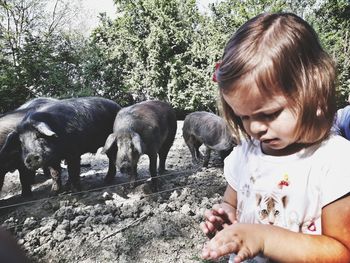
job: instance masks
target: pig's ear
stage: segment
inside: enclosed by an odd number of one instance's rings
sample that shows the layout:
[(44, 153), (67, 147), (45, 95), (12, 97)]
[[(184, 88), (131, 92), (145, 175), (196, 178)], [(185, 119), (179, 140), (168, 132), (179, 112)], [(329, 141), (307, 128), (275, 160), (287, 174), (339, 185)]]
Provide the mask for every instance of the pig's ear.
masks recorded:
[(39, 132), (44, 135), (50, 137), (55, 136), (53, 137), (58, 137), (56, 133), (45, 123), (44, 122), (40, 122), (34, 125), (35, 127), (38, 131)]
[(15, 130), (7, 135), (6, 139), (1, 149), (0, 150), (0, 155), (1, 157), (3, 153), (4, 154), (11, 152), (16, 151), (19, 149), (20, 145), (19, 137), (17, 132)]
[(139, 134), (137, 133), (133, 133), (132, 136), (132, 143), (134, 147), (139, 154), (142, 154), (143, 152), (143, 143)]
[(102, 154), (106, 154), (110, 151), (112, 147), (116, 147), (117, 143), (116, 134), (112, 133), (113, 134), (110, 134), (106, 140), (105, 144), (101, 152)]

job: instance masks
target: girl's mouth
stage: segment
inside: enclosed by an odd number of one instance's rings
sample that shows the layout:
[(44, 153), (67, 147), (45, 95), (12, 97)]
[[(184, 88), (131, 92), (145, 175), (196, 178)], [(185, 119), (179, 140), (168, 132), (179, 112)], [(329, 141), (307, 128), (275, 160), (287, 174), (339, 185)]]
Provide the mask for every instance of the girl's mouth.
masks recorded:
[(277, 143), (278, 139), (274, 138), (276, 139), (267, 139), (262, 141), (263, 143), (268, 144), (273, 144)]

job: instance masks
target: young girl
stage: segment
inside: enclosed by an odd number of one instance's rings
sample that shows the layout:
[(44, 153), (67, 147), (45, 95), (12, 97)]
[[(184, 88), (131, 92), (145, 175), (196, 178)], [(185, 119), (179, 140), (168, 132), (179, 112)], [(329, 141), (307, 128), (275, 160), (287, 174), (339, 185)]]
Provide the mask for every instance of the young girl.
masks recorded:
[(267, 262), (271, 261), (284, 262), (350, 262), (350, 174), (349, 170), (350, 142), (339, 136), (331, 135), (330, 131), (336, 110), (335, 99), (335, 71), (331, 58), (322, 50), (316, 34), (309, 24), (294, 14), (286, 13), (262, 14), (250, 20), (241, 27), (227, 44), (221, 63), (216, 75), (220, 90), (223, 114), (230, 127), (238, 134), (240, 130), (248, 137), (240, 143), (225, 160), (224, 173), (228, 183), (222, 202), (205, 213), (206, 221), (200, 225), (206, 236), (213, 238), (205, 245), (202, 254), (203, 259), (215, 259), (231, 253), (230, 262)]

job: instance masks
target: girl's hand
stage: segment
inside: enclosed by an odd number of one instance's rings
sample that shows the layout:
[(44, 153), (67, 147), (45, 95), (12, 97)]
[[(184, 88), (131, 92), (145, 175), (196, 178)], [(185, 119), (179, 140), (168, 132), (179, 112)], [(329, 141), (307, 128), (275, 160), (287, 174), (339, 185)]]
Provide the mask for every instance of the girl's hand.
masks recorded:
[(229, 204), (227, 203), (220, 203), (222, 204), (218, 204), (214, 205), (212, 209), (205, 212), (205, 222), (201, 223), (201, 228), (204, 233), (205, 234), (210, 238), (214, 237), (217, 232), (220, 231), (226, 227), (236, 222), (236, 209)]
[(248, 224), (241, 224), (237, 223), (224, 228), (223, 230), (219, 232), (207, 243), (203, 249), (202, 254), (202, 259), (210, 259), (214, 260), (226, 255), (233, 253), (237, 255), (234, 260), (235, 263), (238, 263), (253, 257), (257, 255), (258, 253), (263, 252), (264, 247), (264, 243), (263, 234), (259, 230), (260, 227), (258, 225)]

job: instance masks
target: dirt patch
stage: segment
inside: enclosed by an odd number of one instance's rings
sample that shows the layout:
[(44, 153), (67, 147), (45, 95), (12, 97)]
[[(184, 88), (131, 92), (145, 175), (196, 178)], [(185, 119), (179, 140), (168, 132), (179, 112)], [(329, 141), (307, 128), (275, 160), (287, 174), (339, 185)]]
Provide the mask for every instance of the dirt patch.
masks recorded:
[[(139, 179), (137, 186), (131, 189), (123, 176), (118, 172), (112, 186), (106, 186), (103, 181), (108, 165), (108, 158), (98, 152), (96, 155), (87, 154), (82, 157), (81, 183), (84, 189), (81, 193), (63, 193), (55, 197), (49, 197), (52, 180), (39, 173), (36, 177), (36, 183), (33, 187), (33, 199), (24, 199), (20, 197), (20, 185), (17, 172), (6, 175), (4, 188), (0, 196), (0, 223), (13, 234), (33, 262), (187, 262), (207, 262), (200, 258), (201, 249), (206, 239), (199, 229), (199, 224), (203, 219), (204, 210), (220, 200), (226, 185), (223, 175), (222, 163), (217, 155), (212, 156), (208, 168), (192, 165), (189, 151), (182, 138), (182, 121), (179, 121), (176, 138), (167, 158), (167, 172), (159, 177), (161, 181), (159, 192), (152, 194), (148, 181), (148, 156), (142, 156), (138, 165)], [(67, 180), (67, 171), (63, 168), (63, 180)], [(218, 262), (228, 262), (226, 257)]]

